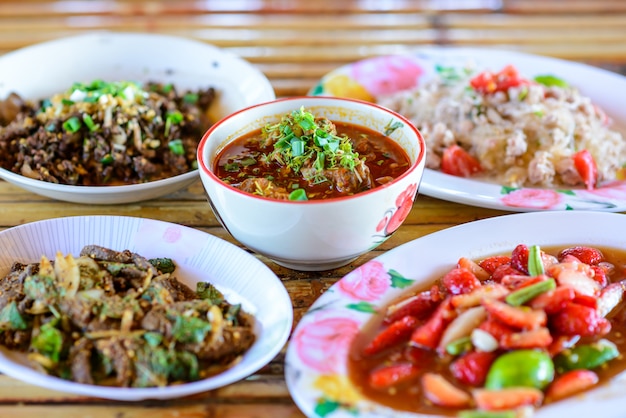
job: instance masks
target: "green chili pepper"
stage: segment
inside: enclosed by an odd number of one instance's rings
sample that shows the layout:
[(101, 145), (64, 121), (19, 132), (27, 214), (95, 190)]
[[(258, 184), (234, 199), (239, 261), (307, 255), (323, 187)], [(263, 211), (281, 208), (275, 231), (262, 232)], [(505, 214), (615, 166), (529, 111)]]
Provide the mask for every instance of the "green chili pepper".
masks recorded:
[(568, 83), (565, 81), (555, 76), (551, 75), (539, 75), (534, 77), (534, 80), (541, 84), (548, 86), (568, 87)]
[(555, 368), (551, 358), (546, 352), (537, 350), (527, 349), (507, 352), (496, 359), (490, 368), (487, 375), (485, 386), (488, 389), (498, 389), (512, 387), (529, 387), (541, 389), (545, 388), (554, 378)]
[(554, 279), (550, 278), (550, 279), (541, 281), (515, 291), (506, 296), (505, 301), (510, 305), (515, 306), (519, 306), (531, 300), (539, 295), (555, 288), (556, 288), (556, 283)]
[(602, 339), (591, 344), (581, 345), (566, 350), (557, 355), (554, 360), (556, 368), (560, 373), (571, 370), (580, 369), (593, 369), (619, 356), (619, 351), (614, 343), (606, 339)]

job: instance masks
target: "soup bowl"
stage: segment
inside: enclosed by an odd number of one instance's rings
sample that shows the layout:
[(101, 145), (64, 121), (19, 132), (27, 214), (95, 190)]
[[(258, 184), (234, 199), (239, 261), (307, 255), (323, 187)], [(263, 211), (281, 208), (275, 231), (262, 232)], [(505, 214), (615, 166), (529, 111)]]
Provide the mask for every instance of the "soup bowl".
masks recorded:
[[(198, 161), (200, 176), (213, 212), (224, 227), (233, 237), (247, 248), (272, 260), (280, 265), (297, 270), (310, 271), (327, 270), (345, 265), (384, 242), (398, 229), (409, 213), (417, 193), (425, 162), (425, 147), (422, 135), (407, 119), (385, 108), (371, 103), (351, 99), (319, 97), (295, 97), (276, 100), (252, 106), (234, 113), (220, 120), (205, 133), (198, 147)], [(410, 168), (401, 175), (386, 184), (348, 196), (318, 200), (293, 201), (272, 199), (245, 192), (222, 181), (215, 173), (216, 160), (221, 151), (234, 140), (271, 123), (280, 122), (282, 115), (304, 108), (318, 117), (324, 117), (336, 122), (345, 122), (379, 132), (385, 132), (391, 126), (396, 127), (387, 136), (405, 150), (410, 160)]]

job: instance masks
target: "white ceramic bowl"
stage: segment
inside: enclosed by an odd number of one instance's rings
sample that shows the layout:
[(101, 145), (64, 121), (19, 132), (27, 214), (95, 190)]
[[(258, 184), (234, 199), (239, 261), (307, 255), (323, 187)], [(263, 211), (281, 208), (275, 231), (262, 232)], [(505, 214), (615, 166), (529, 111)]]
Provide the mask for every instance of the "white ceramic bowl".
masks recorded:
[[(221, 120), (206, 133), (198, 148), (198, 160), (201, 179), (207, 193), (210, 205), (220, 221), (233, 237), (248, 248), (269, 258), (281, 265), (298, 270), (324, 270), (338, 267), (373, 249), (386, 240), (400, 225), (410, 211), (424, 169), (425, 153), (423, 138), (416, 128), (403, 117), (385, 108), (370, 103), (348, 99), (325, 97), (297, 97), (278, 100), (254, 106), (235, 113)], [(400, 121), (402, 125), (389, 136), (406, 150), (412, 164), (410, 169), (397, 179), (383, 186), (351, 196), (320, 201), (279, 201), (248, 194), (221, 181), (213, 172), (215, 157), (228, 143), (246, 133), (278, 120), (283, 115), (303, 106), (317, 116), (337, 121), (351, 122), (381, 132), (391, 122)]]
[(136, 400), (177, 398), (217, 388), (240, 380), (254, 373), (273, 359), (284, 346), (292, 329), (293, 311), (290, 297), (278, 277), (265, 265), (251, 254), (228, 242), (201, 231), (172, 223), (132, 217), (112, 216), (77, 216), (33, 222), (5, 230), (0, 233), (0, 277), (5, 277), (14, 262), (38, 262), (43, 254), (52, 260), (57, 252), (77, 256), (84, 245), (94, 244), (120, 251), (127, 249), (148, 258), (163, 257), (172, 258), (178, 266), (173, 275), (193, 289), (198, 281), (209, 281), (222, 291), (229, 302), (242, 304), (243, 309), (254, 315), (257, 339), (236, 365), (216, 375), (194, 382), (164, 387), (146, 388), (108, 387), (76, 383), (41, 373), (28, 362), (25, 354), (0, 347), (0, 372), (29, 383), (59, 391), (110, 399), (132, 401)]
[[(214, 46), (194, 40), (163, 35), (126, 33), (93, 33), (36, 44), (4, 55), (0, 59), (0, 100), (5, 98), (14, 91), (24, 98), (33, 100), (42, 99), (70, 88), (74, 82), (89, 82), (99, 78), (108, 81), (132, 80), (140, 83), (151, 81), (174, 84), (179, 90), (205, 88), (212, 86), (217, 90), (218, 98), (210, 111), (211, 117), (216, 121), (233, 112), (251, 105), (274, 99), (275, 95), (269, 80), (259, 71), (246, 61)], [(55, 199), (79, 203), (96, 204), (111, 204), (135, 202), (155, 198), (183, 188), (198, 180), (197, 170), (170, 178), (137, 185), (95, 187), (62, 185), (31, 179), (0, 168), (0, 178), (32, 192)]]

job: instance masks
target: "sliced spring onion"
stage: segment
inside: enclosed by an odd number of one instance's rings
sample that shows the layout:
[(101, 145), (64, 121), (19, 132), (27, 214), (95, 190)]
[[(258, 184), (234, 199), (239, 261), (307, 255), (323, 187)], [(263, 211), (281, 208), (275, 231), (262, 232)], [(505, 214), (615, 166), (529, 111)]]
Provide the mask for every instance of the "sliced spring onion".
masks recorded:
[(67, 99), (63, 98), (61, 101), (63, 105), (70, 106), (74, 104), (74, 101)]
[(298, 139), (294, 138), (291, 140), (292, 156), (296, 157), (303, 155), (305, 150), (305, 141)]
[(88, 128), (91, 132), (95, 132), (99, 127), (99, 125), (95, 124), (95, 123), (89, 114), (85, 113), (83, 113), (82, 117), (83, 121)]
[(472, 342), (470, 336), (465, 336), (450, 342), (446, 345), (445, 349), (448, 354), (456, 356), (468, 351), (472, 349)]
[(554, 279), (550, 278), (550, 279), (541, 281), (528, 286), (522, 288), (513, 292), (506, 296), (505, 300), (509, 305), (516, 306), (520, 306), (538, 296), (543, 293), (556, 288), (556, 283)]
[(77, 132), (80, 129), (81, 125), (81, 123), (77, 116), (72, 116), (64, 122), (62, 126), (63, 126), (64, 130), (68, 132), (73, 133)]
[(294, 201), (304, 201), (308, 200), (306, 193), (307, 192), (303, 189), (300, 188), (293, 191), (289, 194), (289, 200)]
[(180, 156), (185, 154), (185, 152), (183, 144), (181, 139), (175, 139), (171, 141), (169, 141), (168, 146), (171, 152), (176, 155)]
[(165, 136), (169, 135), (170, 130), (172, 125), (180, 124), (183, 120), (184, 118), (181, 112), (179, 111), (174, 111), (172, 112), (168, 112), (166, 116), (165, 129)]
[(544, 268), (541, 255), (541, 248), (537, 245), (533, 245), (529, 248), (528, 265), (529, 276), (536, 276), (544, 274)]

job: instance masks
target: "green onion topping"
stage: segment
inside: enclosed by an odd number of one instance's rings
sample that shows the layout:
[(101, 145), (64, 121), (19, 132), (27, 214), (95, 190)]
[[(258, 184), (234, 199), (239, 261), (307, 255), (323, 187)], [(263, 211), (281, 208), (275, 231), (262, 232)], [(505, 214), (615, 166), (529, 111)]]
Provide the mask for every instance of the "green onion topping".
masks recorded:
[(306, 193), (307, 192), (303, 189), (300, 188), (293, 191), (289, 194), (289, 200), (294, 201), (304, 201), (308, 200)]
[(62, 126), (65, 130), (66, 131), (70, 133), (74, 133), (78, 131), (81, 127), (81, 123), (77, 116), (72, 116), (64, 122)]
[(185, 152), (183, 144), (181, 139), (175, 139), (171, 141), (169, 141), (168, 146), (171, 152), (176, 155), (180, 156), (185, 154)]

